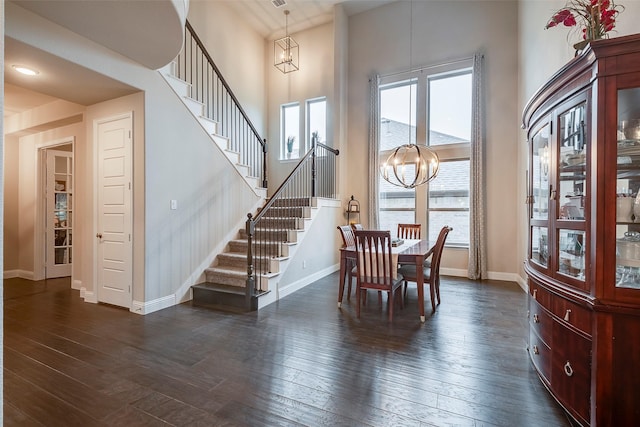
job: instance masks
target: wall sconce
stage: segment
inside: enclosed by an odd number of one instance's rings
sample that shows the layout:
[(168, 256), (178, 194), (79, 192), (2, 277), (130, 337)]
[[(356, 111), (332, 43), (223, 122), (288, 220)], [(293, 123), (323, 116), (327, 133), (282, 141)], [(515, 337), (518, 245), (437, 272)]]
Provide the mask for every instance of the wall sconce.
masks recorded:
[(288, 33), (288, 16), (290, 12), (288, 9), (284, 11), (286, 21), (285, 28), (285, 37), (274, 41), (274, 66), (284, 73), (287, 73), (299, 70), (299, 45)]

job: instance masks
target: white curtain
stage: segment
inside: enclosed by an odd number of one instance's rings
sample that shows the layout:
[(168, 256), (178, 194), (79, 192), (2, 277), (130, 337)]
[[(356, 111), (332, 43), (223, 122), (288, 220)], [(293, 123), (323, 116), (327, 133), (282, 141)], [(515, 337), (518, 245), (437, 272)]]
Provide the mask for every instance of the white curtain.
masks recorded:
[(474, 54), (473, 72), (472, 127), (470, 163), (470, 239), (469, 248), (468, 279), (487, 279), (486, 245), (485, 212), (485, 189), (484, 166), (484, 119), (483, 78), (482, 73), (483, 65), (483, 54)]
[(379, 112), (379, 94), (380, 76), (377, 74), (370, 78), (370, 82), (369, 125), (369, 168), (368, 172), (369, 176), (368, 182), (369, 182), (367, 202), (368, 202), (368, 228), (373, 229), (379, 229), (379, 223), (378, 211), (379, 203), (379, 144), (379, 125), (380, 121)]

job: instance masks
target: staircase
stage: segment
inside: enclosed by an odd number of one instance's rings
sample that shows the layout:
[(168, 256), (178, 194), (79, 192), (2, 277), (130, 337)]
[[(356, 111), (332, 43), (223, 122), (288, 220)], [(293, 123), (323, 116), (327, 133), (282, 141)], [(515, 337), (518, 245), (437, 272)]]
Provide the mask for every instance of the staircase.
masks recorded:
[(199, 123), (209, 136), (214, 144), (223, 152), (226, 157), (236, 170), (253, 190), (257, 196), (265, 199), (267, 195), (267, 189), (261, 185), (266, 179), (253, 175), (251, 166), (241, 161), (241, 153), (238, 149), (237, 145), (232, 144), (231, 139), (220, 134), (218, 122), (206, 116), (206, 105), (196, 99), (192, 98), (191, 93), (193, 92), (192, 85), (176, 76), (176, 69), (177, 65), (175, 61), (160, 69), (159, 71), (174, 91), (180, 98)]
[(297, 244), (303, 237), (304, 231), (308, 229), (317, 211), (315, 199), (295, 198), (288, 200), (280, 200), (264, 212), (262, 224), (255, 228), (253, 238), (257, 243), (252, 250), (256, 255), (252, 267), (261, 272), (256, 283), (256, 294), (250, 301), (246, 300), (247, 289), (248, 265), (247, 257), (249, 246), (249, 238), (246, 229), (239, 230), (238, 238), (230, 241), (225, 252), (217, 256), (213, 266), (205, 270), (206, 282), (192, 286), (193, 294), (193, 305), (232, 311), (257, 310), (257, 298), (273, 290), (276, 278), (284, 269), (295, 252)]
[(264, 204), (255, 215), (249, 213), (245, 229), (239, 231), (235, 239), (228, 242), (225, 251), (216, 256), (211, 266), (203, 271), (204, 282), (192, 286), (192, 305), (239, 312), (259, 309), (258, 298), (276, 294), (275, 298), (263, 297), (260, 301), (275, 301), (278, 292), (271, 293), (279, 283), (279, 277), (286, 268), (305, 232), (311, 225), (317, 213), (319, 199), (339, 204), (336, 198), (336, 158), (338, 151), (313, 139), (311, 149), (302, 158), (291, 174), (267, 201), (266, 141), (261, 138), (189, 23), (186, 22), (185, 46), (174, 62), (158, 70), (212, 140)]

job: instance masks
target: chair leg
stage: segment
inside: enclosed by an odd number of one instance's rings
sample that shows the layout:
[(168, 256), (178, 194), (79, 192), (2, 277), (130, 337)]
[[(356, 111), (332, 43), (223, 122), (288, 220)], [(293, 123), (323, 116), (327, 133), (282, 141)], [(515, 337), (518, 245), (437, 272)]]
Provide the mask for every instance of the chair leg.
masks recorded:
[(436, 310), (435, 288), (435, 279), (434, 281), (430, 281), (429, 285), (430, 289), (430, 295), (431, 299), (432, 311), (435, 312)]
[(439, 305), (441, 301), (440, 296), (440, 280), (438, 276), (435, 281), (436, 283), (436, 288), (437, 304)]
[(362, 291), (358, 285), (356, 285), (357, 303), (356, 309), (356, 313), (358, 320), (360, 317), (360, 313), (361, 295)]
[(388, 314), (389, 320), (391, 323), (393, 316), (394, 299), (393, 295), (395, 293), (390, 290), (390, 291), (388, 291), (388, 304), (389, 308), (388, 309)]

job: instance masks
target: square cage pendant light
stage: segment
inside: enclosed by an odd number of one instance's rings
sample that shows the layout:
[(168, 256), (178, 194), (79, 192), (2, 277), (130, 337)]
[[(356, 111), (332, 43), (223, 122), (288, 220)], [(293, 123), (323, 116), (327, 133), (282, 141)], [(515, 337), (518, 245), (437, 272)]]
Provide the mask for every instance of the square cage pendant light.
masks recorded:
[(299, 45), (288, 33), (288, 19), (289, 11), (285, 10), (286, 23), (285, 32), (285, 37), (279, 39), (274, 41), (274, 66), (284, 73), (287, 73), (299, 70)]

